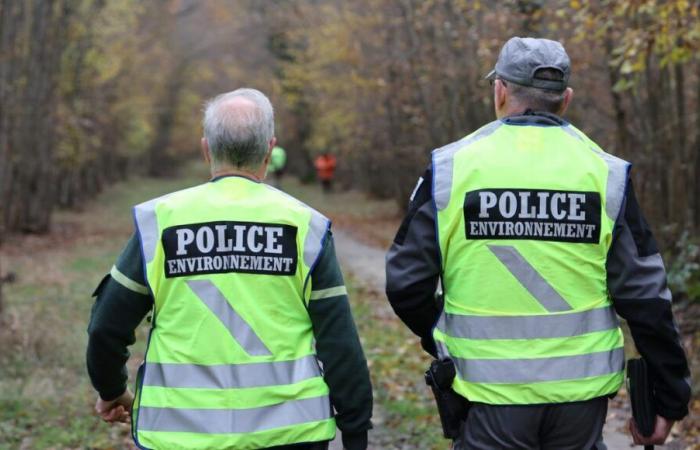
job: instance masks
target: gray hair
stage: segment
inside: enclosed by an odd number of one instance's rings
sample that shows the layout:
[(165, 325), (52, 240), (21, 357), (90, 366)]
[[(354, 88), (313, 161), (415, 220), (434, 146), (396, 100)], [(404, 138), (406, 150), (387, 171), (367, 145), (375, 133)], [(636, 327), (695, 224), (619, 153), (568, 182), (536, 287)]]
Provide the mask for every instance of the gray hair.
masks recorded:
[[(274, 136), (274, 115), (273, 108), (268, 98), (261, 92), (254, 89), (243, 88), (219, 95), (206, 102), (203, 121), (204, 136), (207, 141), (214, 166), (221, 164), (232, 165), (237, 168), (257, 169), (263, 161), (269, 149), (269, 142)], [(243, 103), (232, 104), (237, 99), (247, 100), (253, 105), (247, 105)]]

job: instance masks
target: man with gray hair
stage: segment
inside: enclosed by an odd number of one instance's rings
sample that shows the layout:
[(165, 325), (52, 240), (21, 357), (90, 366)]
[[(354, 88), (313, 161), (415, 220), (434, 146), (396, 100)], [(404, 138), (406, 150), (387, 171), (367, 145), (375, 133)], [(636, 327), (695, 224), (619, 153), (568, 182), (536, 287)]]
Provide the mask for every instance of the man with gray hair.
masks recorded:
[[(562, 44), (551, 40), (513, 37), (503, 46), (493, 71), (487, 77), (493, 85), (496, 120), (460, 140), (433, 151), (431, 164), (411, 196), (409, 210), (387, 255), (387, 296), (396, 313), (421, 339), (423, 348), (437, 359), (428, 375), (433, 387), (462, 407), (459, 414), (452, 414), (448, 429), (457, 449), (605, 449), (601, 435), (609, 399), (623, 383), (625, 358), (622, 333), (615, 313), (626, 319), (637, 347), (653, 376), (655, 424), (645, 437), (633, 422), (629, 423), (636, 444), (661, 444), (666, 440), (674, 421), (685, 417), (690, 394), (687, 362), (673, 318), (664, 266), (656, 244), (636, 200), (629, 174), (630, 164), (607, 153), (562, 117), (574, 94), (568, 85), (571, 64)], [(433, 294), (440, 282), (443, 294), (438, 302)]]
[[(136, 231), (113, 267), (98, 286), (88, 330), (87, 366), (90, 378), (99, 395), (95, 409), (106, 422), (131, 422), (133, 438), (140, 449), (325, 449), (339, 427), (346, 450), (366, 450), (372, 407), (372, 394), (367, 365), (348, 305), (347, 293), (335, 254), (329, 220), (314, 209), (263, 183), (271, 151), (275, 144), (273, 108), (266, 96), (254, 89), (240, 89), (218, 96), (207, 103), (203, 123), (202, 153), (211, 170), (210, 182), (144, 202), (134, 208)], [(144, 361), (137, 373), (135, 395), (126, 387), (128, 346), (135, 342), (134, 329), (152, 309), (152, 325)]]

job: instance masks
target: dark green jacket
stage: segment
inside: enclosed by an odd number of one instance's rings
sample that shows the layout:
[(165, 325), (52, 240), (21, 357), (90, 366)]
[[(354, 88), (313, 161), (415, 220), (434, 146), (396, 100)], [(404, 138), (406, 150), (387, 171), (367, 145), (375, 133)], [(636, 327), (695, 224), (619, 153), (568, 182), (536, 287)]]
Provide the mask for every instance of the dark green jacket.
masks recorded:
[[(112, 400), (125, 392), (128, 375), (125, 364), (130, 355), (127, 347), (135, 342), (135, 329), (153, 308), (153, 300), (146, 285), (139, 242), (137, 236), (133, 234), (111, 271), (102, 280), (92, 296), (96, 296), (88, 328), (89, 338), (87, 350), (87, 369), (93, 385), (103, 400)], [(372, 392), (367, 365), (350, 310), (347, 293), (310, 301), (308, 311), (312, 322), (316, 343), (317, 354), (324, 370), (324, 378), (330, 389), (330, 398), (337, 413), (336, 418), (337, 426), (341, 430), (344, 444), (348, 450), (363, 449), (367, 447), (367, 430), (371, 428)], [(318, 262), (311, 274), (314, 290), (321, 290), (345, 285), (336, 257), (332, 235), (329, 230)]]

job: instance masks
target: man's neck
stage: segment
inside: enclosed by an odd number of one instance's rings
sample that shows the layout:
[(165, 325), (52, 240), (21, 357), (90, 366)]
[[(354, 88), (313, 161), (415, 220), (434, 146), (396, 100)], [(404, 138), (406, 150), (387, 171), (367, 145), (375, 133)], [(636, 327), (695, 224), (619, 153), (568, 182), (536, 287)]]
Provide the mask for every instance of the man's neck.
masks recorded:
[(223, 168), (211, 169), (211, 179), (216, 179), (221, 177), (230, 176), (237, 176), (247, 178), (258, 182), (262, 181), (262, 177), (257, 173), (249, 170), (233, 168), (229, 167), (221, 167)]
[(545, 125), (562, 126), (568, 124), (565, 120), (555, 114), (543, 111), (535, 111), (531, 109), (524, 109), (526, 110), (521, 110), (514, 114), (505, 116), (499, 119), (504, 123), (514, 125)]

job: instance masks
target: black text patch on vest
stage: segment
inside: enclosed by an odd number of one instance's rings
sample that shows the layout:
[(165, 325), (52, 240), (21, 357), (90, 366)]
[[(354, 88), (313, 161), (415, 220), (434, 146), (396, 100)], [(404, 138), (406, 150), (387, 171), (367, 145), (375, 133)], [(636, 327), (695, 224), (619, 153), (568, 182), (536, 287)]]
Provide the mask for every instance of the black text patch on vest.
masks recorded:
[(580, 243), (598, 243), (600, 234), (600, 214), (601, 206), (600, 195), (596, 192), (514, 189), (483, 189), (466, 193), (464, 206), (465, 230), (467, 239), (504, 239), (537, 240)]
[(296, 273), (298, 252), (296, 240), (297, 228), (291, 225), (245, 222), (220, 221), (169, 227), (163, 231), (162, 239), (165, 255), (165, 273), (167, 278), (201, 274), (227, 273), (231, 272), (272, 275), (292, 275)]

